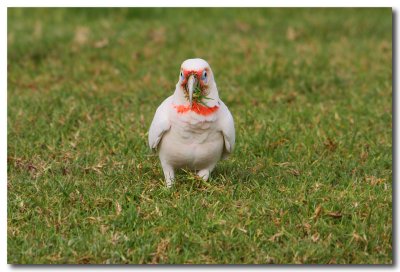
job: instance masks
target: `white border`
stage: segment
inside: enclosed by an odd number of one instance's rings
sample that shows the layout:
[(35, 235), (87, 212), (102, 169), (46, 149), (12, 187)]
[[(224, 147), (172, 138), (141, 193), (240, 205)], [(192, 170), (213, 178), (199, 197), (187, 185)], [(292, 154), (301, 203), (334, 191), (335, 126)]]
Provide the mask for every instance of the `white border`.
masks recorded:
[[(190, 6), (197, 7), (201, 6), (214, 7), (220, 6), (233, 7), (259, 7), (263, 6), (272, 7), (393, 7), (397, 12), (400, 1), (390, 0), (370, 1), (372, 0), (358, 1), (333, 0), (321, 2), (316, 0), (282, 0), (273, 2), (269, 1), (253, 0), (229, 0), (221, 1), (209, 0), (185, 1), (181, 0), (167, 1), (169, 2), (143, 0), (132, 2), (120, 0), (107, 1), (93, 0), (88, 1), (76, 0), (71, 0), (67, 2), (44, 0), (31, 1), (16, 0), (12, 1), (2, 1), (0, 4), (0, 37), (3, 37), (0, 47), (0, 91), (0, 123), (1, 127), (0, 136), (0, 143), (3, 148), (0, 153), (0, 179), (1, 183), (0, 194), (0, 201), (2, 202), (0, 206), (0, 240), (1, 244), (0, 249), (0, 271), (57, 271), (61, 270), (66, 271), (82, 271), (80, 270), (91, 271), (101, 270), (110, 271), (115, 271), (137, 269), (159, 269), (172, 271), (177, 269), (192, 270), (205, 270), (209, 271), (230, 270), (242, 271), (268, 269), (266, 266), (239, 267), (226, 266), (218, 268), (214, 266), (210, 267), (204, 266), (189, 267), (185, 266), (181, 267), (137, 266), (84, 266), (71, 266), (65, 267), (58, 266), (20, 267), (16, 268), (7, 264), (7, 241), (6, 236), (7, 232), (7, 219), (6, 215), (7, 209), (7, 158), (7, 56), (7, 7), (63, 7), (67, 6), (72, 7), (112, 6), (125, 7), (135, 6), (140, 7), (152, 7), (167, 6), (171, 7)], [(306, 270), (310, 269), (320, 271), (327, 269), (340, 269), (341, 271), (368, 270), (399, 270), (399, 266), (394, 267), (386, 266), (355, 266), (351, 267), (335, 266), (283, 266), (273, 266), (269, 269), (280, 269), (294, 271), (299, 269)], [(395, 32), (396, 41), (394, 50), (398, 51), (398, 43), (399, 31), (397, 26)], [(398, 64), (394, 62), (393, 71), (395, 72), (394, 77), (399, 78), (399, 73)], [(393, 165), (393, 170), (400, 169), (400, 164), (398, 160)], [(399, 218), (399, 211), (398, 207), (392, 206), (397, 218)], [(394, 120), (396, 124), (393, 129), (397, 128), (394, 135), (398, 135), (398, 120)], [(399, 108), (393, 108), (393, 112), (399, 118)], [(397, 237), (398, 233), (397, 229), (393, 227), (393, 237)], [(398, 247), (393, 249), (395, 253), (399, 254), (398, 244), (393, 244)], [(395, 105), (399, 105), (399, 95), (397, 95)], [(396, 185), (394, 194), (398, 195), (399, 189)], [(394, 152), (399, 155), (399, 144)], [(393, 197), (393, 206), (397, 203)], [(399, 255), (394, 260), (399, 260)], [(398, 182), (394, 178), (393, 183)], [(393, 93), (398, 91), (393, 89)]]
[[(0, 180), (1, 184), (0, 193), (0, 202), (1, 200), (0, 209), (0, 247), (1, 267), (7, 262), (7, 50), (7, 9), (2, 7), (0, 10), (0, 35), (3, 39), (0, 45), (0, 91), (0, 142), (1, 149), (0, 156)], [(0, 268), (1, 271), (5, 271), (3, 268)]]
[(292, 0), (272, 1), (250, 0), (227, 0), (223, 1), (209, 0), (199, 0), (195, 1), (179, 0), (168, 1), (152, 0), (153, 1), (145, 0), (132, 1), (120, 0), (107, 1), (97, 0), (88, 0), (84, 1), (80, 0), (60, 1), (38, 0), (27, 1), (25, 0), (17, 0), (9, 1), (5, 0), (6, 6), (13, 7), (33, 7), (37, 6), (44, 7), (48, 6), (61, 7), (69, 6), (76, 7), (108, 6), (127, 7), (135, 6), (138, 7), (166, 7), (164, 6), (174, 7), (188, 6), (197, 7), (261, 7), (265, 6), (270, 7), (392, 7), (396, 5), (396, 1), (390, 0), (370, 1), (372, 0), (361, 1), (335, 0), (337, 1)]

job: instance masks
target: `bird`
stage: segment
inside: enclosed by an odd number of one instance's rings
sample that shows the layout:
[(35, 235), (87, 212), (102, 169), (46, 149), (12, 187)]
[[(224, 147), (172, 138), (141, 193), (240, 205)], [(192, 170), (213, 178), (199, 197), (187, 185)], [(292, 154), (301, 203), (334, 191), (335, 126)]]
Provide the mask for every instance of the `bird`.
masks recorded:
[(158, 153), (164, 175), (166, 185), (169, 189), (174, 183), (175, 171), (179, 169), (187, 169), (193, 171), (206, 182), (209, 178), (211, 173), (219, 161), (228, 157), (233, 152), (235, 143), (235, 128), (233, 116), (228, 108), (220, 98), (212, 69), (205, 59), (195, 58), (186, 60), (180, 65), (179, 78), (174, 93), (163, 101), (156, 111), (148, 133), (148, 138), (150, 149)]

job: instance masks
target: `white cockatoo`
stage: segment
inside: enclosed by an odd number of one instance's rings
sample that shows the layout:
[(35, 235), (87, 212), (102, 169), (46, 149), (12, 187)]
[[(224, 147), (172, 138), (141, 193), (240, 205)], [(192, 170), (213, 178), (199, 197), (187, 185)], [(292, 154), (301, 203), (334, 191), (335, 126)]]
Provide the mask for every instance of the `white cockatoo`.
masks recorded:
[(234, 120), (229, 110), (219, 97), (217, 88), (211, 68), (204, 59), (189, 59), (183, 62), (180, 69), (179, 78), (174, 94), (163, 101), (156, 112), (149, 130), (149, 144), (151, 149), (158, 151), (167, 187), (172, 186), (176, 169), (184, 168), (196, 171), (198, 176), (206, 180), (220, 159), (225, 157), (233, 151), (235, 140)]

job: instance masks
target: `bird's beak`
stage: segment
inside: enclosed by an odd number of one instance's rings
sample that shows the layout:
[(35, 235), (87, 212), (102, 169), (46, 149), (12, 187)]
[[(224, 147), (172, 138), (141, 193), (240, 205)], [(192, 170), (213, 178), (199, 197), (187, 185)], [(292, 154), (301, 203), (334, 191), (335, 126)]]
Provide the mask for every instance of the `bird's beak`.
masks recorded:
[(197, 79), (194, 75), (190, 75), (187, 83), (187, 87), (189, 95), (190, 108), (192, 108), (192, 101), (194, 88), (197, 86)]

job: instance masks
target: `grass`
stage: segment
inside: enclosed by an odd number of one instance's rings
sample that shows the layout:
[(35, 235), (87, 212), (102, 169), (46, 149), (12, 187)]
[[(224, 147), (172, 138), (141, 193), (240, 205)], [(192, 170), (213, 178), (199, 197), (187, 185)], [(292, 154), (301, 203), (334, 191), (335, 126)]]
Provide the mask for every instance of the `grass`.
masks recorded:
[[(392, 9), (18, 9), (11, 8), (8, 14), (8, 263), (18, 264), (37, 263), (278, 263), (349, 263), (392, 264)], [(235, 119), (237, 143), (233, 156), (219, 164), (208, 182), (202, 182), (190, 173), (179, 172), (173, 189), (166, 190), (158, 158), (147, 147), (147, 131), (157, 106), (174, 91), (182, 61), (193, 56), (207, 59), (213, 69), (222, 99), (227, 104)]]

